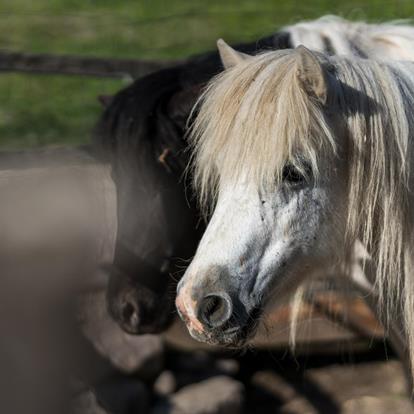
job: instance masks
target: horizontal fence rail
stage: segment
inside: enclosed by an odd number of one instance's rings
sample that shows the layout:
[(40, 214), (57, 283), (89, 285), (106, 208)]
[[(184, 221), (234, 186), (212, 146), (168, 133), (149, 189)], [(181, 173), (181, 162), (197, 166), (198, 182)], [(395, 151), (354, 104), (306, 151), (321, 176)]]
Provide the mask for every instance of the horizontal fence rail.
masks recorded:
[(39, 54), (0, 51), (0, 72), (19, 72), (43, 74), (51, 74), (74, 75), (100, 77), (123, 78), (125, 77), (138, 78), (160, 69), (184, 62), (184, 60), (158, 61), (148, 60), (128, 59), (100, 58), (65, 55)]

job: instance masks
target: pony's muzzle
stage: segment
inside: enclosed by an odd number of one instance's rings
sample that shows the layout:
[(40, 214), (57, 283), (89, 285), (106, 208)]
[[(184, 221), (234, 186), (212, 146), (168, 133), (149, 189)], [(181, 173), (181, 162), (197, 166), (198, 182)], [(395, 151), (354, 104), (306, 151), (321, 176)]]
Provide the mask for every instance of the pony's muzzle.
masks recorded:
[(131, 334), (136, 334), (139, 332), (141, 323), (141, 308), (142, 306), (139, 302), (138, 298), (136, 298), (134, 294), (135, 293), (131, 288), (131, 291), (124, 291), (118, 292), (116, 297), (110, 299), (108, 303), (108, 310), (111, 315), (121, 326), (125, 331)]
[(215, 329), (224, 328), (226, 324), (230, 321), (233, 311), (233, 305), (230, 296), (224, 292), (207, 294), (199, 303), (197, 314), (197, 317), (204, 326), (209, 329)]
[(228, 326), (233, 316), (234, 308), (232, 298), (223, 290), (204, 291), (200, 287), (194, 288), (191, 283), (179, 286), (176, 301), (176, 307), (181, 318), (186, 324), (190, 331), (199, 335), (209, 335), (213, 332), (224, 331)]

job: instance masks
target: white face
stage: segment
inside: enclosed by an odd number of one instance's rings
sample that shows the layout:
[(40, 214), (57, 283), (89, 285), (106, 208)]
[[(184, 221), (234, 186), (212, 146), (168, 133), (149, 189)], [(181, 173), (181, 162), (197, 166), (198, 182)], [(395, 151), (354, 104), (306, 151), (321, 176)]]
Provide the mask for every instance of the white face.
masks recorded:
[(303, 279), (331, 261), (336, 256), (343, 227), (340, 194), (341, 182), (336, 179), (316, 185), (311, 179), (307, 180), (290, 166), (284, 181), (273, 189), (263, 192), (246, 179), (222, 184), (214, 213), (192, 262), (179, 285), (176, 304), (180, 314), (186, 322), (190, 332), (196, 339), (212, 343), (240, 345), (255, 331), (258, 319), (264, 307), (297, 286)]

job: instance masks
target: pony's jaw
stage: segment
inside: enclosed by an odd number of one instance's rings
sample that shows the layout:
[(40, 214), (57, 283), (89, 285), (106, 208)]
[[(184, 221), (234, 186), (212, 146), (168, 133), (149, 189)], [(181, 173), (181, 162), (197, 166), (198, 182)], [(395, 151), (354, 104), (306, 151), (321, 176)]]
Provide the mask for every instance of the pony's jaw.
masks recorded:
[[(313, 270), (319, 260), (310, 256), (310, 250), (313, 256), (326, 256), (323, 248), (326, 244), (319, 246), (319, 237), (324, 230), (323, 216), (321, 212), (321, 203), (326, 201), (325, 192), (319, 189), (310, 189), (294, 192), (283, 188), (270, 194), (261, 194), (253, 185), (226, 186), (221, 192), (211, 221), (201, 241), (195, 257), (179, 285), (176, 304), (180, 315), (187, 325), (191, 334), (197, 339), (205, 342), (232, 345), (242, 344), (255, 331), (261, 311), (276, 294), (278, 298), (297, 286), (304, 277)], [(231, 298), (233, 313), (223, 326), (211, 328), (200, 317), (200, 307), (204, 298), (212, 294), (227, 295)]]

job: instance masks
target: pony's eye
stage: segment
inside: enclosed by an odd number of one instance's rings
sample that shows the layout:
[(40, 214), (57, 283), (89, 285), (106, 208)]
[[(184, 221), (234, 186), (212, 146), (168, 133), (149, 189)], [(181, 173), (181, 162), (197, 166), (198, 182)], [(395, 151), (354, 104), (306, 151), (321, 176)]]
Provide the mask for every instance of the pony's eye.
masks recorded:
[(306, 166), (305, 168), (305, 172), (303, 173), (296, 168), (296, 167), (291, 164), (288, 164), (284, 166), (282, 173), (282, 178), (283, 182), (288, 184), (295, 185), (301, 185), (305, 183), (310, 176), (310, 170), (311, 169)]

